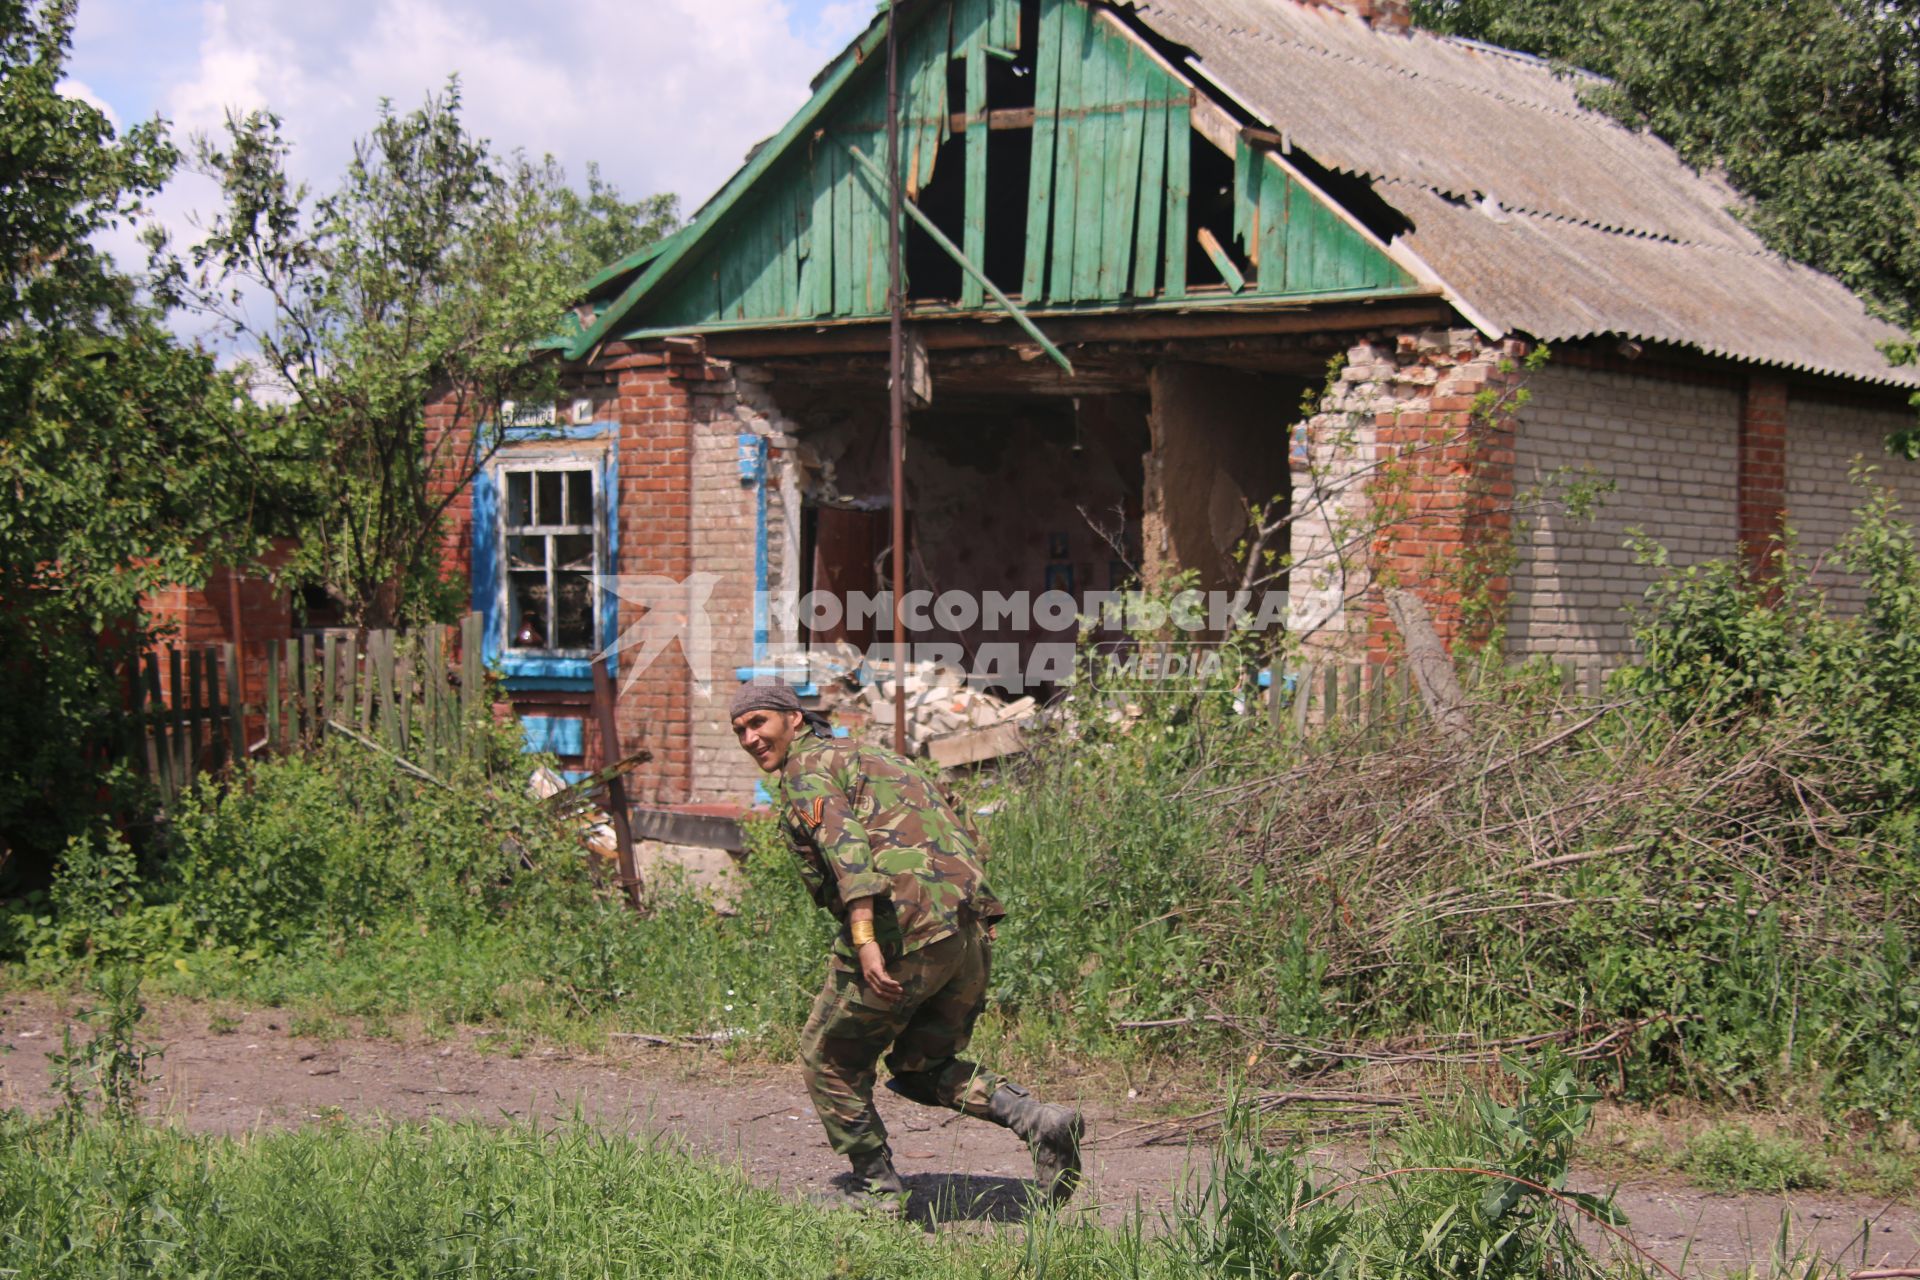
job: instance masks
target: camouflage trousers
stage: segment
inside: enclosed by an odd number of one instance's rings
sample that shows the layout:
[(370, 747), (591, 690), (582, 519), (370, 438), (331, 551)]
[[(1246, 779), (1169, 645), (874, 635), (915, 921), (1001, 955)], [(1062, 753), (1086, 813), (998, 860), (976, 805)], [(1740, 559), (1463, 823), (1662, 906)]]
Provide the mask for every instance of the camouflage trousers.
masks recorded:
[(960, 1059), (986, 1001), (991, 947), (983, 926), (968, 921), (959, 932), (890, 962), (888, 971), (904, 989), (902, 997), (890, 1006), (873, 994), (855, 973), (833, 963), (801, 1037), (801, 1061), (806, 1084), (834, 1151), (843, 1155), (865, 1154), (884, 1146), (887, 1132), (872, 1103), (877, 1061), (884, 1052), (892, 1090), (922, 1105), (945, 1107), (984, 1118), (1001, 1077)]

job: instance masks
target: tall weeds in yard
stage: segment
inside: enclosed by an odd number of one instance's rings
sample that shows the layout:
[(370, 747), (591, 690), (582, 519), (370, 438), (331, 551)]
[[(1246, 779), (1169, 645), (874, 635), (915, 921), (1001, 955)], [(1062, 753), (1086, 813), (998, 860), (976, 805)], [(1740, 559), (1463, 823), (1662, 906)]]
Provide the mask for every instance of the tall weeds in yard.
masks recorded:
[(1915, 1120), (1920, 1069), (1920, 825), (1920, 572), (1910, 527), (1875, 493), (1841, 554), (1867, 588), (1863, 613), (1837, 615), (1792, 556), (1777, 586), (1751, 584), (1730, 564), (1666, 572), (1652, 590), (1638, 628), (1645, 659), (1596, 702), (1566, 699), (1550, 666), (1472, 669), (1474, 741), (1466, 753), (1414, 722), (1326, 732), (1303, 744), (1233, 709), (1230, 687), (1141, 699), (1139, 720), (1047, 746), (1010, 778), (991, 833), (1015, 915), (1008, 997), (1067, 1009), (1089, 1043), (1130, 1036), (1185, 1050), (1228, 1043), (1304, 1073), (1358, 1066), (1384, 1078), (1444, 1061), (1467, 1066), (1550, 1041), (1565, 1047), (1591, 1079), (1632, 1098), (1679, 1092), (1750, 1104), (1815, 1097), (1836, 1114)]

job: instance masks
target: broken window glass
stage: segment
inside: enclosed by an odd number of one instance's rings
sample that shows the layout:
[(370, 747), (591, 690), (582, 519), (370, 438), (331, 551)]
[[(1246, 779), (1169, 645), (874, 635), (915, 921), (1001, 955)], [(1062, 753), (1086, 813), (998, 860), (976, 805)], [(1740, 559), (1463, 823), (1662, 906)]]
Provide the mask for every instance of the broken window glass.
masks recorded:
[(590, 652), (595, 646), (593, 574), (599, 571), (599, 545), (595, 525), (595, 481), (593, 468), (545, 466), (508, 469), (503, 476), (506, 498), (503, 529), (507, 591), (506, 642), (511, 651)]

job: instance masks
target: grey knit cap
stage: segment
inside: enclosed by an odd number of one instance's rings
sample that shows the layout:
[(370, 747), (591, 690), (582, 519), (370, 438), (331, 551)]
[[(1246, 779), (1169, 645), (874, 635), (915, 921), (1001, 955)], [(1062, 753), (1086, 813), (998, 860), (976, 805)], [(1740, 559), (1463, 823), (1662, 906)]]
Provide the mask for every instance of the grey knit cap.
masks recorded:
[(792, 687), (784, 683), (749, 683), (740, 688), (732, 700), (729, 713), (729, 721), (754, 710), (767, 710), (779, 712), (802, 711), (800, 702)]

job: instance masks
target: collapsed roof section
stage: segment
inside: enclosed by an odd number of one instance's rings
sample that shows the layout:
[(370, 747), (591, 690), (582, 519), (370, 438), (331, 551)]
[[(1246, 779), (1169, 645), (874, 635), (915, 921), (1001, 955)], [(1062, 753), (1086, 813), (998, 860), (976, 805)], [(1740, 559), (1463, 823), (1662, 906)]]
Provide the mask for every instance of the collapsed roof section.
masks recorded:
[[(1286, 0), (901, 0), (901, 179), (908, 199), (967, 260), (963, 265), (916, 224), (906, 231), (908, 299), (916, 319), (979, 316), (988, 306), (982, 275), (1036, 316), (1295, 307), (1316, 301), (1440, 295), (1491, 337), (1517, 333), (1551, 342), (1608, 335), (1690, 347), (1712, 355), (1890, 385), (1920, 385), (1920, 370), (1890, 368), (1876, 344), (1899, 335), (1835, 280), (1772, 254), (1736, 215), (1740, 197), (1720, 179), (1691, 171), (1665, 143), (1580, 105), (1581, 80), (1526, 56), (1428, 33), (1380, 29), (1341, 9)], [(885, 155), (884, 13), (817, 78), (813, 98), (675, 235), (614, 265), (589, 284), (576, 331), (554, 344), (577, 360), (610, 338), (863, 323), (885, 315), (886, 192), (867, 165)]]
[[(901, 181), (906, 195), (979, 273), (1037, 314), (1197, 307), (1430, 293), (1371, 230), (1276, 154), (1275, 138), (1205, 129), (1196, 112), (1219, 114), (1171, 64), (1104, 6), (1068, 0), (923, 0), (903, 5)], [(588, 289), (593, 309), (569, 349), (577, 357), (605, 338), (873, 319), (886, 314), (886, 191), (863, 162), (885, 157), (884, 23), (878, 21), (824, 75), (813, 98), (676, 237), (605, 271)], [(976, 314), (985, 308), (986, 286), (917, 225), (908, 227), (908, 299), (921, 316)]]

